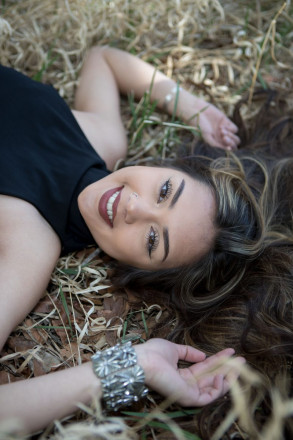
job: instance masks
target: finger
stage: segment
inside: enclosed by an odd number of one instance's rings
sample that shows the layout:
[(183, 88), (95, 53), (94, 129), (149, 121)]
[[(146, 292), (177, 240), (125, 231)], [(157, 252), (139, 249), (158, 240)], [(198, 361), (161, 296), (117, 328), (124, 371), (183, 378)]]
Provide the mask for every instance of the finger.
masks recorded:
[(226, 389), (229, 389), (233, 383), (237, 380), (241, 372), (242, 367), (246, 362), (245, 358), (241, 357), (234, 357), (224, 364), (223, 365), (218, 371), (217, 369), (217, 373), (223, 374), (225, 378)]
[(230, 150), (236, 150), (238, 145), (238, 141), (233, 139), (230, 135), (227, 135), (223, 137), (223, 144), (225, 145), (224, 148)]
[(236, 381), (239, 376), (241, 371), (241, 367), (246, 363), (246, 359), (242, 357), (239, 356), (239, 357), (234, 358), (232, 363), (230, 363), (230, 369), (227, 371), (226, 376), (226, 380), (228, 384), (229, 387)]
[[(221, 372), (217, 372), (217, 374), (215, 374), (211, 373), (204, 376), (202, 376), (198, 378), (197, 379), (193, 377), (193, 383), (195, 383), (195, 380), (197, 385), (200, 390), (207, 390), (214, 387), (215, 379), (219, 376), (223, 376), (224, 379), (225, 375)], [(189, 381), (190, 384), (192, 384), (192, 381)]]
[(202, 389), (207, 387), (211, 387), (216, 376), (220, 375), (224, 377), (225, 393), (231, 386), (239, 376), (241, 370), (241, 366), (246, 362), (244, 358), (240, 357), (236, 357), (238, 358), (229, 359), (222, 365), (216, 369), (216, 371), (205, 372), (200, 375), (197, 380), (198, 386)]
[(228, 133), (227, 136), (234, 145), (236, 146), (240, 144), (240, 138), (236, 135), (232, 133)]
[(230, 360), (228, 364), (222, 366), (216, 373), (210, 373), (200, 377), (192, 375), (189, 368), (179, 371), (181, 376), (188, 388), (188, 393), (182, 394), (182, 398), (179, 400), (179, 404), (201, 406), (208, 404), (227, 393), (231, 387), (231, 384), (236, 380), (239, 375), (239, 370), (244, 362), (245, 364), (245, 359), (241, 357), (234, 358), (232, 366)]
[(207, 358), (206, 363), (212, 365), (222, 364), (225, 361), (230, 358), (235, 354), (235, 350), (232, 348), (227, 348), (225, 349), (224, 349)]
[(223, 366), (224, 362), (231, 358), (235, 352), (235, 350), (231, 348), (227, 348), (210, 357), (206, 359), (202, 362), (197, 364), (190, 367), (189, 367), (192, 373), (192, 374), (197, 375), (202, 374), (206, 374), (213, 371), (216, 367), (218, 369)]
[(221, 134), (220, 132), (219, 139), (216, 140), (213, 135), (205, 135), (205, 139), (208, 144), (213, 147), (225, 149), (230, 150), (237, 148), (237, 146), (240, 142), (240, 140), (237, 136), (230, 133), (226, 135)]
[(197, 399), (198, 403), (198, 405), (203, 406), (208, 404), (212, 402), (222, 396), (228, 391), (229, 387), (230, 386), (227, 387), (225, 383), (224, 376), (220, 374), (218, 374), (213, 378), (213, 382), (211, 385), (204, 388), (200, 388), (199, 391), (199, 395)]
[(184, 360), (188, 362), (194, 363), (195, 362), (200, 362), (206, 359), (206, 354), (203, 352), (193, 347), (186, 345), (184, 345), (176, 344), (177, 351), (178, 353), (178, 357), (180, 360)]
[[(223, 149), (230, 150), (237, 148), (237, 146), (240, 142), (240, 141), (239, 137), (231, 133), (227, 132), (228, 134), (223, 135), (222, 130), (219, 134), (218, 139), (216, 139), (214, 135), (209, 133), (206, 133), (203, 135), (204, 139), (210, 146)], [(225, 129), (224, 132), (226, 133)]]
[(204, 139), (210, 146), (218, 148), (226, 149), (227, 147), (227, 146), (223, 140), (223, 136), (220, 132), (218, 136), (219, 139), (216, 139), (214, 135), (210, 133), (204, 133), (203, 135)]
[(227, 118), (223, 123), (222, 122), (221, 129), (223, 126), (223, 128), (227, 127), (226, 128), (233, 133), (237, 133), (238, 132), (238, 128), (236, 124), (231, 121), (231, 120)]
[(229, 391), (235, 382), (238, 378), (241, 372), (241, 368), (246, 362), (245, 358), (240, 357), (238, 357), (233, 359), (233, 363), (229, 365), (231, 366), (230, 367), (229, 371), (224, 374), (223, 387), (223, 394), (224, 394)]
[(209, 377), (204, 382), (200, 381), (187, 381), (188, 387), (188, 392), (184, 394), (182, 393), (182, 397), (178, 399), (179, 403), (189, 406), (191, 405), (198, 406), (202, 406), (210, 403), (221, 396), (225, 394), (229, 389), (229, 383), (225, 380), (225, 376), (221, 374), (217, 374)]
[(221, 131), (223, 141), (226, 145), (227, 147), (229, 146), (233, 148), (235, 148), (239, 145), (240, 141), (240, 138), (236, 135), (230, 132), (224, 128), (222, 128)]

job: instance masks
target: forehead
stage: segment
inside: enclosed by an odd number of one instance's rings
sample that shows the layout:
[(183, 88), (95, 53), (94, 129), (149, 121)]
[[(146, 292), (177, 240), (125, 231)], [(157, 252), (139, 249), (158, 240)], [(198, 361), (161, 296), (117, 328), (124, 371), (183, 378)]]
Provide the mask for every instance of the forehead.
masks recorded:
[(188, 175), (184, 173), (180, 170), (176, 168), (167, 167), (161, 166), (142, 166), (138, 165), (136, 166), (129, 166), (121, 169), (115, 172), (116, 173), (125, 173), (129, 175), (129, 176), (134, 175), (141, 176), (141, 178), (145, 178), (147, 176), (150, 178), (154, 178), (167, 175)]

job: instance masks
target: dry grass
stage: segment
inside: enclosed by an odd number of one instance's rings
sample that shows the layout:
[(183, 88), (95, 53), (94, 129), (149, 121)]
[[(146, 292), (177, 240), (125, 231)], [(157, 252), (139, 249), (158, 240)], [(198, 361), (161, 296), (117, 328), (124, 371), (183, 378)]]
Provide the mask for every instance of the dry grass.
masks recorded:
[[(77, 78), (86, 50), (94, 44), (109, 44), (129, 51), (152, 63), (189, 90), (213, 102), (230, 115), (235, 103), (245, 91), (250, 91), (257, 85), (276, 87), (285, 90), (292, 90), (293, 67), (293, 29), (292, 8), (288, 2), (283, 7), (283, 1), (183, 0), (1, 0), (0, 5), (0, 63), (13, 67), (40, 81), (53, 84), (68, 103), (72, 104)], [(60, 259), (54, 272), (47, 292), (34, 310), (14, 332), (2, 352), (0, 378), (1, 383), (39, 375), (78, 364), (89, 359), (94, 351), (114, 344), (118, 338), (130, 337), (134, 340), (146, 340), (150, 335), (154, 326), (165, 314), (157, 304), (145, 304), (131, 309), (126, 292), (113, 295), (107, 273), (108, 258), (91, 249)], [(54, 439), (119, 439), (147, 438), (158, 439), (185, 438), (196, 439), (197, 425), (195, 412), (181, 414), (179, 425), (190, 433), (189, 437), (168, 420), (169, 431), (154, 423), (141, 423), (104, 417), (99, 409), (84, 409), (62, 424), (57, 422), (38, 437)], [(149, 161), (155, 156), (170, 156), (175, 154), (176, 143), (193, 136), (182, 128), (163, 125), (169, 119), (156, 111), (151, 117), (159, 122), (156, 126), (144, 124), (146, 104), (143, 100), (138, 106), (131, 105), (125, 100), (123, 104), (123, 116), (128, 132), (130, 145), (128, 163), (139, 163)], [(278, 412), (259, 433), (253, 425), (254, 415), (247, 410), (246, 400), (238, 401), (215, 437), (224, 438), (223, 427), (239, 434), (243, 438), (274, 440), (280, 438), (280, 426), (292, 409), (292, 403), (278, 404)], [(135, 409), (140, 411), (156, 409), (160, 399), (152, 395), (147, 402)], [(9, 427), (3, 428), (1, 438), (17, 438)], [(150, 417), (164, 423), (166, 415), (162, 412)], [(254, 109), (248, 105), (244, 116), (248, 119), (252, 116)], [(241, 413), (240, 425), (235, 422)]]

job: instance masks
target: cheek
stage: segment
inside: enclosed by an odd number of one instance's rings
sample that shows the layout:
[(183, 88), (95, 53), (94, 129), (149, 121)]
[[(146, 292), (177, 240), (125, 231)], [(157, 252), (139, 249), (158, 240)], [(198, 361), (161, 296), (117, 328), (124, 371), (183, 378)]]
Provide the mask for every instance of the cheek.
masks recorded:
[(111, 233), (106, 236), (100, 237), (99, 244), (102, 249), (109, 255), (115, 259), (122, 262), (132, 264), (137, 259), (138, 255), (139, 248), (138, 244), (137, 235), (135, 231), (130, 231), (129, 227), (124, 229)]

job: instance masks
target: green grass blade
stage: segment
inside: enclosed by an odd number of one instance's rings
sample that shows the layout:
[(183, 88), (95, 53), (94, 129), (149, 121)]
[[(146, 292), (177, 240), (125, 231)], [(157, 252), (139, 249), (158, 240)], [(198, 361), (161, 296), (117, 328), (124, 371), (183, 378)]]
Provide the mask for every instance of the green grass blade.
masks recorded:
[[(173, 418), (185, 417), (189, 415), (195, 415), (201, 412), (201, 408), (198, 408), (194, 409), (183, 409), (179, 411), (176, 411), (165, 413), (168, 417)], [(141, 417), (141, 418), (145, 417), (150, 413), (143, 412), (123, 411), (120, 412), (126, 415), (134, 417)]]
[(146, 335), (146, 338), (148, 338), (149, 333), (148, 329), (147, 324), (143, 310), (141, 311), (141, 315), (145, 331)]
[(261, 84), (261, 85), (266, 91), (268, 88), (268, 86), (266, 82), (262, 76), (260, 72), (258, 72), (258, 79)]
[(71, 331), (71, 336), (73, 336), (73, 330), (71, 324), (70, 318), (70, 314), (66, 300), (64, 293), (61, 286), (60, 285), (59, 290), (60, 297), (62, 304), (62, 305), (66, 314), (68, 321), (69, 326)]

